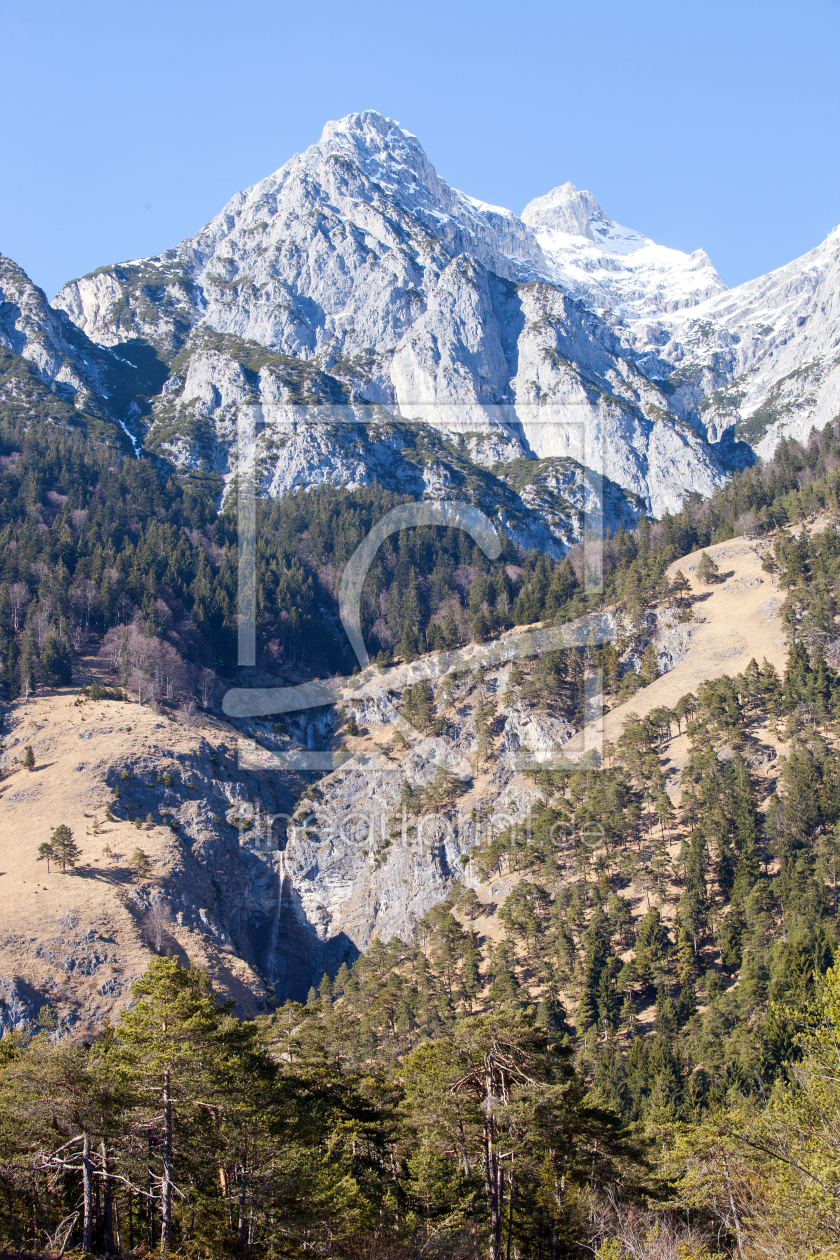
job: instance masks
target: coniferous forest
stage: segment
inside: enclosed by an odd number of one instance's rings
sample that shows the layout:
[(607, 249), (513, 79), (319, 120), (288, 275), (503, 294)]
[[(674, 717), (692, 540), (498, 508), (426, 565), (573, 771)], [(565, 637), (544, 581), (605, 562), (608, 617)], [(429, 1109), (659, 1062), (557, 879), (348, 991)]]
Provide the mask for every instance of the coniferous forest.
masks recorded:
[[(770, 540), (764, 570), (778, 587), (789, 648), (785, 672), (757, 660), (625, 725), (603, 755), (533, 772), (540, 803), (531, 827), (496, 830), (468, 858), (479, 879), (516, 874), (493, 940), (476, 932), (477, 896), (463, 882), (419, 923), (413, 940), (381, 942), (311, 990), (306, 1003), (289, 1002), (241, 1021), (200, 971), (156, 955), (115, 1025), (87, 1043), (67, 1035), (49, 1014), (0, 1040), (0, 1240), (15, 1254), (382, 1257), (669, 1258), (833, 1256), (840, 1251), (840, 973), (836, 973), (840, 831), (840, 689), (837, 590), (840, 567), (840, 424), (800, 444), (784, 441), (772, 462), (740, 472), (708, 502), (691, 499), (680, 513), (606, 540), (604, 594), (584, 594), (575, 551), (561, 561), (519, 551), (509, 541), (493, 564), (456, 530), (406, 530), (381, 549), (364, 591), (363, 627), (384, 661), (489, 638), (514, 625), (567, 620), (602, 606), (619, 607), (632, 627), (665, 600), (690, 613), (689, 585), (665, 572), (684, 554), (744, 534)], [(141, 668), (148, 703), (175, 703), (234, 676), (236, 645), (236, 517), (211, 473), (175, 480), (164, 467), (45, 424), (0, 429), (0, 658), (7, 701), (72, 682), (74, 658), (92, 644), (115, 653), (130, 690), (135, 642), (160, 664)], [(351, 493), (327, 489), (260, 505), (258, 662), (267, 673), (303, 679), (353, 667), (336, 612), (340, 571), (369, 527), (398, 500), (375, 487)], [(655, 677), (654, 661), (623, 675), (612, 646), (556, 652), (518, 667), (508, 685), (542, 708), (575, 714), (584, 658), (603, 669), (611, 702), (626, 700)], [(679, 806), (672, 804), (662, 758), (676, 735), (690, 743)], [(446, 707), (443, 692), (425, 686), (406, 697), (417, 725), (433, 727)], [(442, 780), (411, 808), (445, 808), (454, 786)], [(771, 732), (782, 748), (776, 777), (757, 753)], [(642, 892), (641, 912), (630, 906), (630, 885)]]

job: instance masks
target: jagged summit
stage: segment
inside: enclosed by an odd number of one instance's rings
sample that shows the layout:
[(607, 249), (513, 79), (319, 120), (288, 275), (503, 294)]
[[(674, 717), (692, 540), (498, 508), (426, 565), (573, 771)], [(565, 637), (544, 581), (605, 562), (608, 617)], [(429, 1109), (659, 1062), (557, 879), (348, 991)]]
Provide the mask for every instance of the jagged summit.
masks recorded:
[(397, 134), (401, 137), (416, 139), (413, 135), (401, 127), (398, 121), (382, 114), (378, 111), (370, 109), (351, 113), (340, 119), (327, 121), (322, 129), (321, 144), (330, 137), (339, 133), (356, 134), (364, 136), (377, 136), (383, 139), (393, 138)]
[(521, 216), (523, 222), (536, 230), (543, 229), (560, 231), (569, 235), (582, 236), (594, 241), (606, 234), (609, 228), (615, 226), (590, 192), (577, 189), (571, 182), (567, 182), (532, 200), (525, 206)]
[(651, 319), (680, 309), (691, 308), (726, 289), (705, 252), (699, 249), (690, 254), (659, 245), (640, 232), (623, 226), (609, 217), (592, 194), (568, 182), (531, 201), (522, 212), (522, 221), (531, 228), (545, 255), (552, 280), (596, 307), (628, 319)]
[[(384, 460), (393, 475), (404, 467), (389, 448), (351, 455), (341, 434), (295, 430), (295, 404), (327, 402), (378, 406), (392, 414), (426, 422), (466, 443), (470, 458), (486, 467), (528, 457), (584, 460), (584, 426), (607, 453), (604, 471), (610, 479), (660, 512), (694, 490), (707, 495), (726, 473), (699, 433), (674, 428), (665, 397), (617, 355), (613, 335), (588, 312), (605, 301), (590, 302), (584, 286), (545, 251), (537, 234), (516, 215), (464, 195), (438, 176), (416, 137), (371, 110), (327, 125), (320, 140), (256, 186), (237, 194), (203, 230), (170, 252), (142, 263), (105, 269), (64, 287), (55, 302), (94, 340), (114, 347), (134, 338), (150, 344), (173, 371), (163, 396), (151, 404), (151, 423), (144, 423), (144, 442), (185, 467), (209, 456), (226, 479), (235, 472), (231, 457), (237, 407), (247, 399), (260, 402), (267, 428), (286, 439), (266, 467), (266, 492), (276, 495), (326, 479), (347, 486), (381, 474)], [(436, 466), (422, 469), (423, 492), (440, 496), (454, 475)], [(258, 384), (240, 342), (263, 346)], [(288, 360), (307, 364), (305, 387), (291, 381)], [(194, 436), (198, 430), (209, 437), (201, 447)]]

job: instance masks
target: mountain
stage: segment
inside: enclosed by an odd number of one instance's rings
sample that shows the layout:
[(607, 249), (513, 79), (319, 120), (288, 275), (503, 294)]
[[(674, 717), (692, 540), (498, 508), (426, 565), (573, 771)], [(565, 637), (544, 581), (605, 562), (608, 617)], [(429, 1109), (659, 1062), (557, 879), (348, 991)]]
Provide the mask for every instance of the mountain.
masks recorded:
[(838, 414), (837, 301), (840, 237), (836, 231), (810, 255), (728, 292), (704, 252), (668, 249), (611, 220), (592, 195), (567, 183), (530, 202), (520, 217), (454, 190), (435, 172), (417, 138), (370, 110), (326, 125), (320, 141), (232, 200), (199, 233), (157, 257), (108, 266), (63, 287), (52, 307), (8, 259), (0, 270), (0, 335), (15, 367), (45, 406), (64, 401), (76, 411), (119, 424), (135, 443), (182, 470), (213, 470), (227, 486), (236, 472), (237, 424), (245, 415), (256, 430), (260, 482), (271, 498), (324, 482), (353, 488), (374, 481), (414, 497), (464, 496), (482, 504), (518, 543), (559, 553), (578, 535), (590, 493), (582, 467), (600, 465), (607, 479), (606, 520), (611, 527), (677, 509), (692, 491), (707, 496), (736, 468), (771, 453), (782, 434), (802, 435)]
[(63, 425), (91, 430), (101, 439), (114, 441), (119, 437), (126, 446), (128, 436), (123, 417), (140, 411), (135, 395), (143, 397), (162, 384), (164, 377), (155, 372), (153, 355), (140, 343), (118, 351), (90, 340), (63, 311), (50, 306), (45, 295), (13, 261), (0, 254), (0, 411), (4, 419), (25, 425), (35, 417)]
[(522, 212), (522, 221), (532, 229), (549, 263), (549, 275), (558, 286), (578, 296), (591, 308), (632, 318), (650, 318), (666, 312), (689, 308), (726, 290), (705, 252), (699, 249), (690, 255), (659, 245), (639, 233), (611, 221), (589, 191), (579, 191), (569, 182), (530, 202)]
[[(717, 450), (670, 409), (668, 390), (642, 373), (601, 311), (607, 288), (618, 313), (622, 286), (649, 317), (723, 289), (710, 264), (640, 241), (644, 262), (614, 252), (620, 232), (586, 194), (569, 194), (531, 204), (528, 221), (452, 190), (435, 172), (416, 138), (370, 111), (327, 125), (320, 142), (232, 201), (200, 233), (159, 257), (103, 269), (63, 288), (54, 302), (95, 342), (118, 349), (134, 342), (153, 347), (170, 374), (141, 426), (144, 444), (188, 469), (203, 460), (230, 477), (235, 418), (244, 403), (261, 407), (264, 485), (272, 495), (321, 480), (353, 485), (370, 476), (380, 447), (393, 465), (402, 443), (390, 437), (389, 417), (430, 422), (474, 465), (499, 469), (518, 459), (585, 459), (579, 432), (605, 448), (604, 474), (656, 514), (676, 508), (691, 490), (706, 495), (726, 477), (730, 450)], [(328, 404), (347, 408), (342, 418), (364, 421), (364, 435), (304, 410)], [(589, 210), (600, 245), (558, 230)], [(433, 469), (425, 475), (426, 493), (439, 493), (442, 477)]]
[(6, 416), (24, 420), (35, 413), (72, 423), (82, 423), (91, 418), (103, 418), (102, 400), (105, 393), (102, 378), (103, 351), (89, 340), (64, 313), (51, 308), (44, 293), (31, 282), (24, 272), (9, 259), (0, 255), (0, 403)]
[(835, 228), (819, 247), (783, 267), (650, 326), (640, 327), (636, 347), (649, 356), (643, 363), (652, 376), (664, 375), (674, 408), (699, 419), (712, 443), (731, 430), (765, 459), (771, 456), (782, 436), (805, 438), (812, 427), (821, 430), (840, 414), (840, 228)]

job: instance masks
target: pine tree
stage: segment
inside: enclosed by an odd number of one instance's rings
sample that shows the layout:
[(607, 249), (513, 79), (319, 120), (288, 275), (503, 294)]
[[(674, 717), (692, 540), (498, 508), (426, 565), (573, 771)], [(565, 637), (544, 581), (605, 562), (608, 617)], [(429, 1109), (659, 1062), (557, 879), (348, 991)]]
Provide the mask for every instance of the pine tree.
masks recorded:
[(342, 962), (335, 979), (334, 988), (334, 993), (339, 997), (345, 993), (350, 976), (350, 971), (346, 962)]
[(659, 987), (672, 950), (672, 944), (666, 927), (662, 920), (658, 908), (654, 906), (650, 908), (641, 922), (637, 935), (635, 947), (635, 961), (639, 976), (645, 985)]
[(31, 746), (27, 745), (24, 750), (23, 765), (24, 768), (30, 771), (35, 771), (36, 765), (33, 748)]
[(81, 855), (81, 849), (75, 841), (72, 830), (66, 824), (60, 824), (53, 832), (50, 838), (51, 856), (57, 864), (61, 864), (62, 872), (66, 873), (68, 866), (72, 868), (76, 865)]
[(490, 706), (485, 702), (483, 695), (479, 692), (474, 715), (474, 719), (476, 731), (476, 766), (483, 764), (487, 759), (489, 744), (489, 724), (492, 713)]
[(653, 682), (659, 677), (660, 673), (657, 653), (653, 644), (649, 644), (645, 650), (641, 664), (640, 675), (642, 683), (646, 686)]
[(437, 807), (449, 802), (458, 789), (459, 780), (442, 762), (437, 765), (432, 783), (429, 789), (429, 797), (432, 804)]
[(326, 971), (321, 979), (318, 990), (318, 994), (322, 1007), (326, 1010), (332, 1006), (333, 986), (329, 975)]
[(476, 998), (482, 987), (482, 983), (480, 971), (481, 951), (475, 931), (471, 929), (467, 934), (462, 949), (462, 967), (460, 979), (462, 991), (471, 1009)]
[[(133, 852), (129, 860), (129, 869), (138, 881), (142, 881), (147, 878), (151, 869), (151, 864), (150, 860), (144, 851), (138, 847)], [(139, 817), (137, 822), (139, 825)]]
[(402, 635), (400, 643), (400, 653), (406, 661), (413, 659), (420, 649), (420, 605), (415, 572), (412, 567), (409, 580), (400, 602), (400, 621), (402, 628)]
[(39, 845), (37, 861), (46, 860), (48, 873), (50, 873), (50, 862), (55, 859), (55, 851), (51, 841), (44, 841)]
[[(112, 1039), (106, 1035), (84, 1044), (67, 1037), (57, 1038), (55, 1021), (43, 1016), (29, 1036), (25, 1054), (16, 1053), (11, 1073), (0, 1073), (0, 1113), (14, 1117), (14, 1133), (3, 1133), (6, 1157), (11, 1154), (10, 1143), (19, 1158), (36, 1160), (41, 1174), (81, 1188), (75, 1220), (81, 1215), (80, 1249), (87, 1254), (92, 1253), (98, 1183), (111, 1191), (103, 1176), (103, 1160), (97, 1161), (97, 1146), (101, 1152), (121, 1132), (121, 1114), (129, 1098), (115, 1061)], [(113, 1238), (109, 1238), (110, 1251), (113, 1255)]]
[(691, 584), (682, 570), (678, 569), (671, 586), (671, 592), (675, 597), (681, 613), (681, 617), (685, 617), (690, 608), (691, 600)]
[(71, 684), (72, 679), (72, 669), (69, 651), (66, 640), (57, 638), (55, 634), (51, 633), (46, 640), (38, 665), (39, 674), (41, 681), (45, 686), (52, 687)]
[(498, 945), (493, 955), (492, 976), (492, 982), (489, 996), (492, 1003), (500, 1005), (511, 1002), (518, 1002), (521, 989), (514, 967), (514, 953), (510, 942), (504, 941)]
[(696, 570), (698, 579), (705, 585), (709, 585), (719, 580), (720, 572), (719, 567), (709, 554), (704, 550)]
[[(201, 1166), (213, 1153), (213, 1122), (206, 1107), (225, 1078), (223, 1066), (226, 1057), (221, 1022), (234, 1003), (218, 1004), (205, 974), (194, 968), (185, 969), (173, 958), (154, 957), (143, 977), (132, 986), (135, 1008), (123, 1012), (116, 1032), (145, 1110), (150, 1134), (155, 1134), (159, 1165), (156, 1177), (161, 1229), (161, 1252), (173, 1251), (173, 1201), (180, 1180), (176, 1160), (182, 1165), (185, 1176), (190, 1164)], [(188, 1115), (190, 1122), (190, 1146), (175, 1149), (174, 1134), (180, 1121), (182, 1131)]]
[(599, 999), (604, 1000), (609, 987), (602, 994), (601, 987), (601, 978), (610, 957), (608, 947), (601, 932), (591, 926), (586, 933), (584, 945), (585, 949), (583, 965), (582, 988), (577, 1011), (577, 1025), (581, 1033), (597, 1023), (600, 1017), (599, 1006)]

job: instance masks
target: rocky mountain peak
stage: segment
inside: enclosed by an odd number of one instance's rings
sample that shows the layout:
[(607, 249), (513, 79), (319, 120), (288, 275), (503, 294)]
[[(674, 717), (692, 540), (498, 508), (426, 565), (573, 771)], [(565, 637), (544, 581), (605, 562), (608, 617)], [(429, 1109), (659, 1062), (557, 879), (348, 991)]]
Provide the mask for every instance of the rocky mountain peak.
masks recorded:
[(377, 111), (365, 111), (325, 124), (320, 140), (253, 187), (237, 194), (203, 230), (179, 247), (179, 253), (231, 281), (231, 263), (242, 267), (299, 233), (306, 219), (323, 216), (309, 235), (332, 240), (338, 230), (355, 237), (361, 250), (402, 248), (413, 253), (440, 250), (448, 257), (467, 255), (514, 279), (532, 279), (545, 273), (545, 260), (532, 232), (511, 212), (483, 203), (452, 188), (437, 173), (417, 138)]
[(35, 396), (30, 393), (32, 379), (26, 389), (22, 389), (21, 360), (30, 366), (45, 389), (36, 389), (39, 405), (56, 414), (63, 411), (60, 402), (81, 413), (89, 409), (93, 414), (105, 414), (103, 399), (108, 395), (100, 352), (64, 313), (51, 307), (44, 293), (14, 261), (0, 254), (0, 349), (14, 357), (6, 362), (0, 383), (0, 406), (32, 411), (36, 406)]
[(579, 190), (570, 182), (566, 182), (547, 193), (531, 200), (524, 209), (521, 216), (523, 222), (534, 229), (549, 229), (598, 241), (596, 225), (614, 226), (593, 195), (585, 190)]
[(328, 121), (324, 126), (320, 140), (316, 146), (310, 146), (325, 152), (335, 149), (351, 150), (360, 162), (370, 159), (398, 160), (402, 164), (413, 167), (424, 174), (433, 169), (417, 137), (402, 128), (398, 122), (372, 110), (352, 113), (341, 119)]
[(282, 171), (293, 175), (300, 172), (316, 178), (319, 184), (343, 200), (347, 197), (368, 204), (377, 199), (398, 200), (403, 207), (412, 208), (450, 209), (452, 191), (437, 174), (418, 139), (400, 127), (399, 123), (374, 111), (369, 110), (326, 123), (319, 142), (285, 165)]

